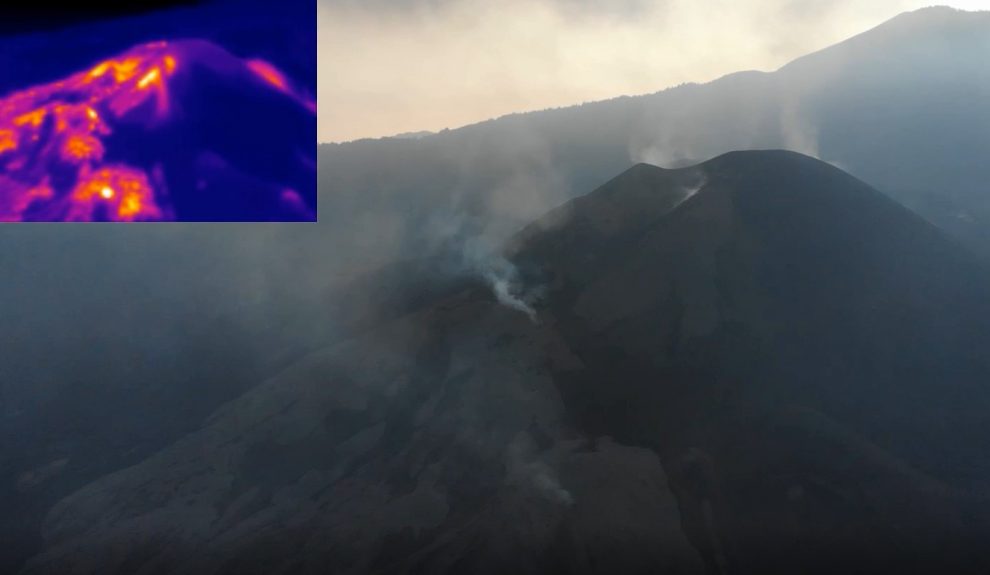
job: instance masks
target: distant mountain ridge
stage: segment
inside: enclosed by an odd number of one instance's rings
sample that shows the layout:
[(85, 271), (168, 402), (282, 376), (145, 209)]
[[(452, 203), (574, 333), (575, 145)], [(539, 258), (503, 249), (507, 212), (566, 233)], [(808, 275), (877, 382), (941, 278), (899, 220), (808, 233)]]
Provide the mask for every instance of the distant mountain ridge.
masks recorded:
[[(429, 244), (432, 228), (423, 222), (444, 212), (465, 222), (465, 232), (503, 239), (543, 211), (591, 190), (637, 160), (664, 166), (690, 165), (732, 150), (782, 148), (814, 155), (858, 176), (984, 253), (990, 253), (990, 204), (985, 188), (990, 173), (981, 151), (990, 148), (990, 83), (981, 54), (990, 53), (990, 12), (967, 12), (941, 7), (907, 13), (842, 43), (798, 59), (775, 72), (741, 72), (704, 84), (688, 84), (646, 96), (626, 97), (567, 108), (511, 115), (412, 141), (368, 140), (320, 146), (321, 203), (335, 213), (357, 208), (368, 221), (402, 222), (394, 226), (404, 246)], [(395, 246), (363, 243), (358, 248), (371, 259)], [(344, 232), (347, 221), (329, 220), (342, 233), (332, 239), (340, 245), (352, 243)]]

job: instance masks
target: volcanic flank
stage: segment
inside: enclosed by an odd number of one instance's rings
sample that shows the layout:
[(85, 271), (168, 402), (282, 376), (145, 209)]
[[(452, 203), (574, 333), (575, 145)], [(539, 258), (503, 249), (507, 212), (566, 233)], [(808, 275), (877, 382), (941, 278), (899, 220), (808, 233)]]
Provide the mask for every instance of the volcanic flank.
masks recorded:
[[(541, 220), (516, 238), (510, 252), (519, 266), (550, 287), (541, 316), (553, 317), (560, 335), (584, 366), (581, 372), (554, 377), (569, 412), (585, 432), (610, 435), (624, 443), (649, 447), (659, 454), (680, 501), (684, 527), (712, 567), (725, 562), (732, 572), (912, 572), (953, 567), (954, 572), (980, 572), (988, 564), (976, 541), (987, 534), (986, 480), (990, 477), (990, 449), (978, 438), (990, 420), (990, 361), (983, 350), (990, 341), (990, 279), (976, 260), (933, 226), (842, 171), (798, 153), (732, 152), (691, 168), (669, 171), (642, 164)], [(681, 200), (700, 181), (705, 182), (698, 193)]]
[(22, 90), (0, 99), (0, 221), (280, 220), (315, 219), (315, 153), (311, 141), (315, 127), (315, 104), (296, 91), (289, 80), (267, 61), (239, 59), (214, 44), (198, 40), (146, 43), (62, 80)]
[(322, 350), (216, 412), (201, 429), (139, 464), (105, 477), (60, 502), (45, 522), (46, 550), (29, 563), (24, 573), (121, 573), (148, 570), (196, 573), (370, 573), (734, 573), (987, 572), (989, 452), (983, 439), (989, 415), (990, 277), (985, 269), (935, 228), (843, 171), (797, 153), (764, 151), (731, 153), (690, 168), (669, 171), (641, 164), (527, 227), (504, 251), (523, 284), (542, 287), (535, 323), (518, 310), (499, 304), (487, 285), (466, 285), (425, 302), (413, 297), (357, 337)]

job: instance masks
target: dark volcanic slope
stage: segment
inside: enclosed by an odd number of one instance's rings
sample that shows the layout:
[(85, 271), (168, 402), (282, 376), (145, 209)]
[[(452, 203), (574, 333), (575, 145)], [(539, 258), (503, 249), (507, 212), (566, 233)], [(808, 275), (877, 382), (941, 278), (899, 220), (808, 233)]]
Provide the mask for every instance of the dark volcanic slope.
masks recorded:
[(290, 573), (484, 574), (601, 573), (702, 573), (702, 561), (681, 530), (678, 507), (656, 455), (647, 449), (622, 446), (608, 440), (589, 441), (568, 426), (549, 372), (580, 367), (553, 332), (533, 326), (525, 316), (498, 306), (482, 292), (469, 290), (437, 307), (385, 324), (364, 336), (319, 352), (217, 411), (205, 427), (141, 463), (98, 481), (57, 505), (46, 522), (47, 551), (29, 563), (24, 573), (198, 573), (253, 574)]
[[(848, 569), (853, 566), (878, 569), (885, 559), (916, 567), (960, 559), (974, 548), (967, 537), (987, 536), (986, 480), (990, 479), (990, 451), (981, 436), (990, 420), (990, 362), (983, 351), (990, 342), (990, 285), (986, 271), (936, 229), (851, 176), (816, 160), (789, 152), (730, 152), (692, 169), (668, 171), (641, 164), (591, 194), (561, 208), (522, 234), (512, 249), (518, 262), (550, 287), (544, 309), (587, 369), (557, 378), (569, 411), (590, 431), (658, 450), (680, 498), (686, 526), (696, 545), (711, 545), (744, 573), (792, 566)], [(704, 187), (671, 211), (669, 207), (701, 181)], [(713, 518), (705, 517), (704, 501), (714, 506)]]
[(990, 342), (990, 281), (985, 270), (939, 231), (861, 182), (826, 164), (790, 152), (742, 152), (679, 171), (638, 165), (596, 191), (556, 210), (518, 235), (507, 251), (528, 287), (542, 287), (536, 325), (520, 312), (500, 306), (482, 286), (466, 286), (405, 316), (370, 328), (361, 337), (319, 352), (215, 413), (203, 428), (139, 464), (105, 477), (59, 503), (45, 522), (46, 551), (29, 563), (26, 573), (130, 573), (138, 570), (193, 573), (309, 572), (376, 573), (626, 573), (685, 572), (790, 573), (985, 572), (989, 564), (980, 544), (989, 532), (986, 482), (990, 455), (983, 439), (990, 412), (990, 362), (982, 352)]

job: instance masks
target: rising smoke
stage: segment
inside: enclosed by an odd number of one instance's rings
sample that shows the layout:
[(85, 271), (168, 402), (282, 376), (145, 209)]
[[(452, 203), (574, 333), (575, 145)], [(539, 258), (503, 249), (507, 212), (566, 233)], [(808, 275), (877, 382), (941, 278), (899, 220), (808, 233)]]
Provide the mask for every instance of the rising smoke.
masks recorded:
[(539, 323), (535, 309), (526, 301), (533, 296), (521, 289), (517, 269), (514, 265), (503, 257), (498, 257), (487, 260), (481, 272), (482, 276), (491, 288), (493, 293), (500, 304), (526, 314), (533, 323)]
[(539, 323), (537, 313), (532, 304), (539, 299), (542, 290), (537, 287), (526, 288), (516, 265), (502, 255), (481, 235), (464, 240), (461, 249), (461, 267), (471, 275), (482, 280), (491, 290), (498, 303), (510, 309), (524, 313), (534, 323)]
[(550, 501), (568, 507), (574, 504), (573, 495), (561, 485), (556, 471), (551, 464), (537, 453), (533, 440), (527, 433), (521, 432), (509, 445), (506, 450), (507, 483), (534, 491)]

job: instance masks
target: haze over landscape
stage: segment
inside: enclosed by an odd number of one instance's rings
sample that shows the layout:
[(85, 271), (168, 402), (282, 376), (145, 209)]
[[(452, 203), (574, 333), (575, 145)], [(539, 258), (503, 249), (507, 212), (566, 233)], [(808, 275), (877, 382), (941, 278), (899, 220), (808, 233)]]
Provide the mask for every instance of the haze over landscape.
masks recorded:
[(0, 522), (0, 573), (40, 574), (569, 574), (990, 573), (990, 355), (990, 15), (976, 3), (917, 9), (913, 2), (680, 2), (553, 0), (526, 2), (320, 0), (319, 140), (317, 156), (319, 221), (312, 225), (0, 226), (0, 438)]
[[(875, 0), (870, 2), (807, 0), (511, 0), (493, 3), (481, 0), (319, 0), (320, 60), (319, 93), (319, 141), (334, 142), (456, 127), (511, 113), (577, 104), (627, 94), (643, 94), (687, 82), (705, 82), (739, 70), (773, 70), (793, 59), (860, 33), (902, 12), (933, 5), (929, 0)], [(990, 10), (988, 0), (959, 0), (938, 3), (966, 10)]]

